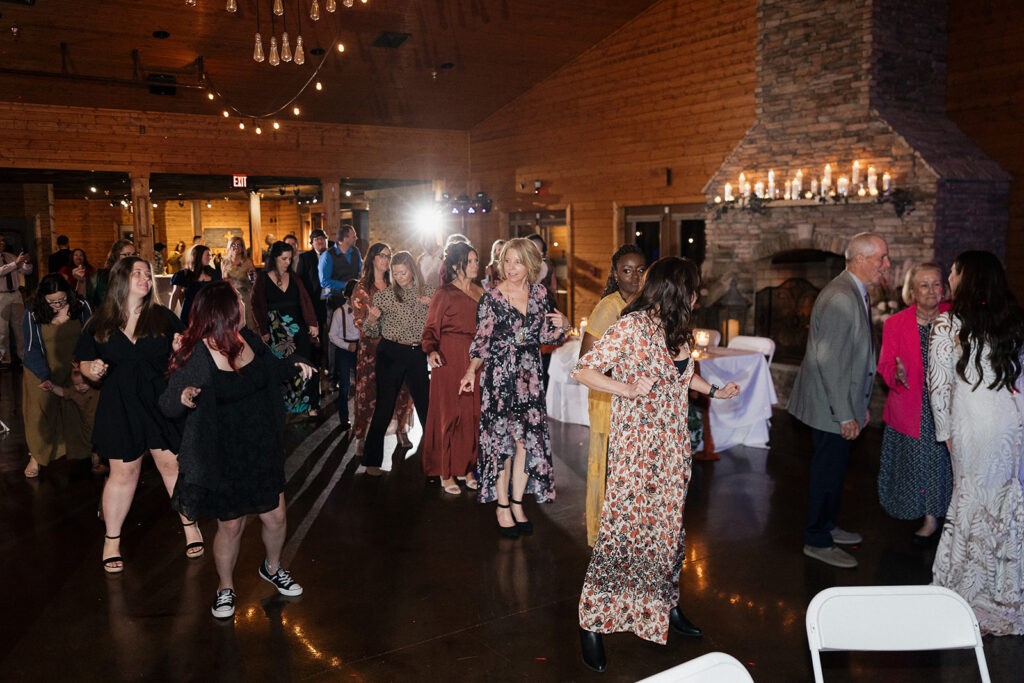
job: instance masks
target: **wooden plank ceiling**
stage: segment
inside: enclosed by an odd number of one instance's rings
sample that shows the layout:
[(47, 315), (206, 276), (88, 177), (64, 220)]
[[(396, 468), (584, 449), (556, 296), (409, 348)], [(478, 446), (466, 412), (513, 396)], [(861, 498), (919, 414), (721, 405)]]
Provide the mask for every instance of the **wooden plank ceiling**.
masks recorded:
[[(479, 122), (643, 11), (655, 0), (372, 0), (347, 8), (338, 0), (336, 13), (328, 14), (319, 0), (321, 19), (316, 24), (309, 20), (310, 0), (284, 0), (289, 34), (294, 49), (300, 12), (306, 55), (305, 65), (256, 63), (252, 59), (257, 8), (255, 0), (237, 0), (238, 12), (225, 12), (225, 0), (197, 0), (197, 6), (188, 8), (183, 0), (35, 0), (34, 5), (18, 4), (25, 0), (0, 0), (0, 100), (218, 115), (226, 103), (248, 114), (263, 114), (282, 107), (308, 82), (322, 81), (323, 91), (308, 87), (296, 102), (307, 121), (466, 130)], [(153, 94), (139, 83), (153, 74), (171, 74), (179, 84), (196, 86), (198, 57), (224, 100), (211, 102), (200, 88), (178, 87), (174, 95)], [(383, 30), (410, 34), (406, 42), (394, 50), (370, 45)], [(265, 52), (269, 55), (272, 0), (259, 0), (259, 11)], [(280, 39), (283, 22), (275, 17), (275, 32)], [(335, 49), (338, 35), (346, 50), (342, 54)], [(316, 47), (326, 51), (325, 58), (311, 53)], [(162, 39), (153, 36), (159, 30), (171, 35)], [(280, 117), (290, 118), (290, 104)]]

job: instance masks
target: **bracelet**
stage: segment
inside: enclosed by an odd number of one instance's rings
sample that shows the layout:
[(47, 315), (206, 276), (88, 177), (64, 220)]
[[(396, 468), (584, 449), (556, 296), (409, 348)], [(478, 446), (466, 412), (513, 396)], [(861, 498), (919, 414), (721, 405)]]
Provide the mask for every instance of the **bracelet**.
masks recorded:
[(714, 398), (716, 391), (721, 388), (714, 384), (712, 384), (711, 387), (710, 391), (708, 393), (708, 397), (710, 398)]

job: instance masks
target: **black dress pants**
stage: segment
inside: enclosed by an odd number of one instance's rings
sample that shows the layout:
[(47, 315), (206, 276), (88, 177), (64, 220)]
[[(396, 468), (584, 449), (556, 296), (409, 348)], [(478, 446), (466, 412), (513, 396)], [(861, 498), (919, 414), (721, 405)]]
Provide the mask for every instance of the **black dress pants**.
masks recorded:
[(848, 463), (852, 451), (853, 441), (844, 439), (841, 435), (812, 428), (814, 451), (810, 472), (807, 525), (805, 529), (805, 544), (815, 547), (831, 547), (833, 543), (830, 532), (837, 526), (837, 515)]
[(403, 381), (409, 389), (420, 423), (425, 428), (427, 417), (429, 386), (426, 355), (419, 346), (409, 346), (382, 339), (377, 348), (376, 361), (376, 404), (366, 439), (363, 461), (364, 466), (380, 466), (383, 461), (383, 445), (387, 428), (392, 418)]

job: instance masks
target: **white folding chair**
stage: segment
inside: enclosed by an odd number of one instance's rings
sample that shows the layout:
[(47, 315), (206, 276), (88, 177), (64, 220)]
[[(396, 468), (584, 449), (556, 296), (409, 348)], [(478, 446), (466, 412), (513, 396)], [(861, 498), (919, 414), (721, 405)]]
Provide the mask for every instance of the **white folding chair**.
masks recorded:
[(760, 352), (766, 356), (768, 364), (770, 365), (774, 356), (775, 346), (775, 342), (769, 338), (762, 337), (738, 335), (730, 340), (728, 344), (728, 348), (732, 348), (756, 351)]
[(722, 335), (720, 331), (713, 329), (697, 328), (693, 330), (694, 335), (698, 332), (707, 332), (709, 340), (708, 345), (710, 347), (720, 346)]
[(974, 612), (964, 599), (955, 592), (941, 586), (862, 586), (829, 588), (817, 594), (809, 604), (806, 617), (806, 627), (816, 683), (823, 683), (820, 651), (906, 651), (974, 648), (982, 682), (990, 682), (980, 631)]
[(681, 664), (642, 680), (637, 683), (753, 683), (753, 679), (743, 664), (733, 657), (725, 653), (719, 652), (712, 652)]

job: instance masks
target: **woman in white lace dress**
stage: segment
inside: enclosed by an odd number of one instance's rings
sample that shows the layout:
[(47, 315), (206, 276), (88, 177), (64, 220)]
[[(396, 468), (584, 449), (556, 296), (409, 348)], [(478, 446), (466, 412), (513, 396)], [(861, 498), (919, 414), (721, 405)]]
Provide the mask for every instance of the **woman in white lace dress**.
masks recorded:
[(953, 295), (952, 309), (935, 319), (929, 350), (929, 384), (937, 440), (947, 442), (951, 455), (954, 479), (952, 498), (933, 567), (933, 583), (950, 588), (965, 598), (975, 611), (982, 633), (1001, 635), (1024, 635), (1024, 418), (1024, 384), (1021, 380), (1024, 345), (1024, 316), (1007, 285), (1005, 273), (998, 259), (990, 252), (970, 251), (959, 254), (948, 277)]

